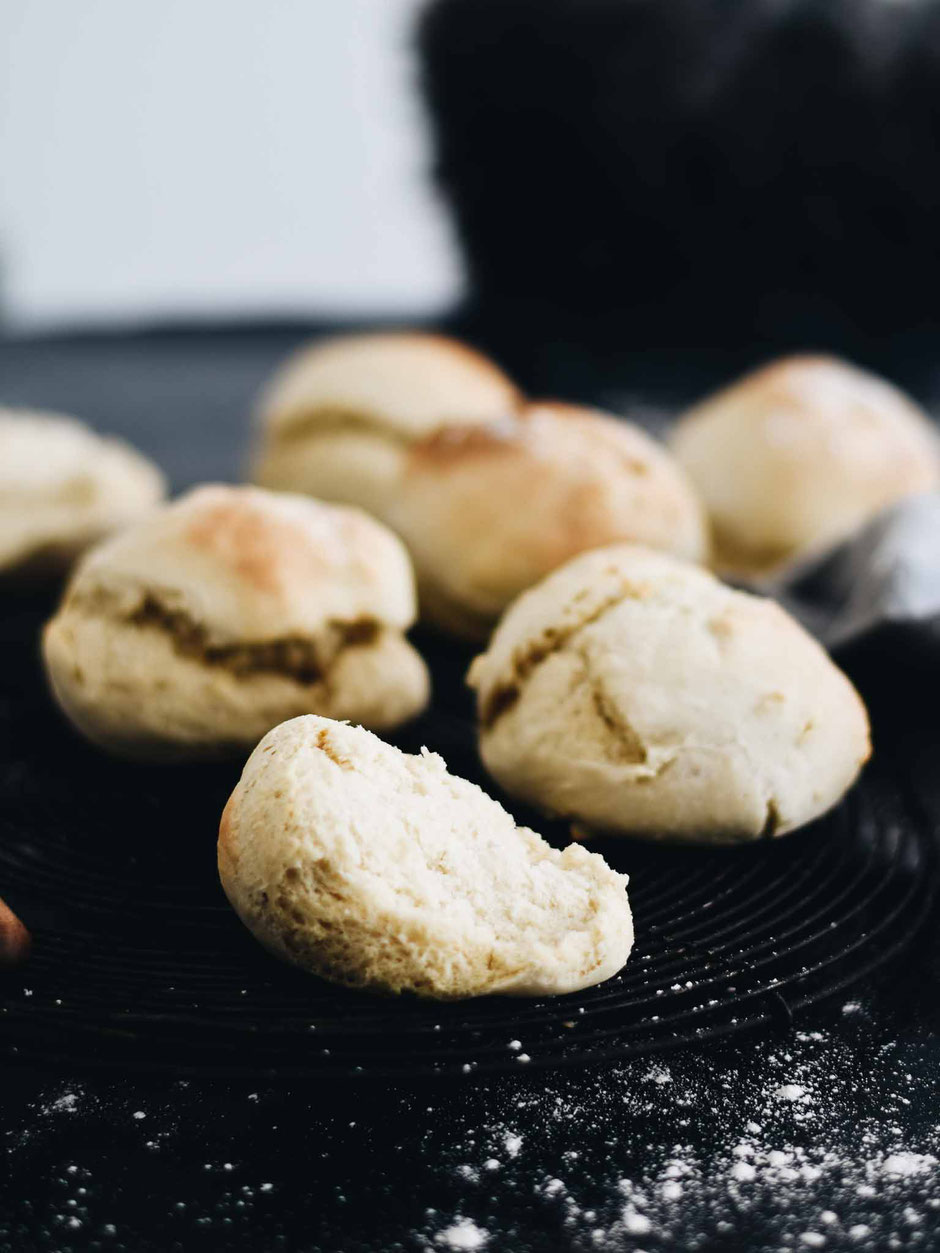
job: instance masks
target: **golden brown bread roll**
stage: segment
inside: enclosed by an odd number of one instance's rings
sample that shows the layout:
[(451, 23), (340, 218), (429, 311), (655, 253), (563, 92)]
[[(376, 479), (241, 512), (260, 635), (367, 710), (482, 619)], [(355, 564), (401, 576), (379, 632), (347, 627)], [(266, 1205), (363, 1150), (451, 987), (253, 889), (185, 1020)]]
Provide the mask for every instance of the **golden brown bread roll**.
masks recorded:
[(414, 581), (407, 553), (396, 535), (360, 511), (247, 487), (204, 486), (161, 509), (144, 522), (94, 549), (79, 565), (43, 638), (44, 656), (53, 691), (68, 717), (92, 740), (116, 752), (138, 757), (194, 757), (246, 751), (277, 722), (314, 710), (384, 729), (415, 715), (427, 703), (428, 681), (425, 665), (403, 635), (415, 617)]
[(758, 576), (771, 573), (846, 538), (882, 509), (905, 496), (936, 487), (940, 481), (940, 445), (930, 420), (909, 398), (883, 379), (833, 358), (808, 356), (775, 361), (693, 407), (680, 418), (669, 445), (699, 491), (712, 522), (716, 568), (731, 575)]
[(261, 485), (355, 505), (383, 518), (387, 499), (394, 488), (401, 463), (411, 443), (447, 425), (490, 421), (512, 411), (520, 399), (516, 387), (491, 361), (468, 346), (442, 335), (414, 332), (386, 332), (343, 336), (316, 342), (296, 352), (274, 377), (259, 402), (261, 444), (253, 476)]
[(409, 449), (397, 492), (387, 508), (387, 521), (406, 541), (415, 563), (423, 613), (444, 628), (469, 637), (484, 638), (505, 608), (518, 594), (580, 551), (626, 539), (700, 562), (708, 556), (704, 515), (692, 488), (667, 451), (636, 426), (595, 410), (558, 403), (531, 403), (495, 424), (446, 428)]
[(98, 435), (76, 419), (52, 413), (0, 408), (0, 574), (8, 577), (54, 575), (66, 570), (79, 554), (101, 538), (140, 519), (161, 501), (166, 490), (162, 474), (148, 459), (122, 441)]
[(578, 556), (513, 602), (484, 653), (474, 661), (468, 678), (478, 697), (481, 753), (486, 767), (507, 790), (588, 830), (707, 843), (736, 842), (781, 835), (804, 824), (834, 805), (854, 780), (870, 751), (867, 712), (850, 682), (802, 627), (773, 601), (728, 588), (703, 569), (638, 546), (617, 545)]

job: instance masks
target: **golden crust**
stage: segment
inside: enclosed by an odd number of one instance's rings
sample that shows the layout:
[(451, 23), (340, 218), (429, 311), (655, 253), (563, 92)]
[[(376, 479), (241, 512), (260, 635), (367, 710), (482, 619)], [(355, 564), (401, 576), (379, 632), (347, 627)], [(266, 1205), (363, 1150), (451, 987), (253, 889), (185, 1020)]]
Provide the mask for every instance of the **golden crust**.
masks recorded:
[(522, 401), (517, 388), (496, 365), (471, 347), (442, 335), (403, 331), (344, 336), (302, 348), (286, 361), (265, 390), (259, 404), (260, 436), (253, 475), (264, 485), (357, 505), (384, 519), (388, 501), (393, 495), (407, 445), (447, 425), (485, 423), (515, 410)]
[(30, 933), (25, 926), (0, 897), (0, 970), (17, 966), (28, 958), (32, 944)]
[(328, 426), (338, 419), (387, 431), (401, 438), (414, 438), (450, 421), (488, 420), (516, 407), (522, 398), (516, 386), (488, 357), (465, 343), (442, 334), (402, 330), (340, 336), (302, 347), (285, 362), (263, 393), (259, 407), (262, 423), (274, 434), (286, 433), (297, 424), (307, 425), (313, 435), (320, 415)]
[(583, 551), (622, 539), (642, 543), (700, 561), (708, 551), (703, 514), (691, 488), (665, 451), (638, 428), (596, 411), (565, 404), (541, 402), (526, 406), (518, 414), (488, 425), (453, 427), (440, 431), (411, 447), (388, 519), (407, 543), (415, 561), (424, 613), (436, 620), (442, 607), (447, 611), (440, 624), (448, 629), (455, 620), (481, 624), (480, 636), (514, 597), (565, 561)]
[(76, 419), (54, 413), (0, 408), (0, 573), (11, 580), (40, 579), (65, 572), (82, 552), (104, 537), (134, 523), (159, 504), (166, 490), (162, 474), (147, 458), (122, 441), (99, 435)]
[(940, 481), (940, 442), (926, 415), (901, 391), (876, 376), (829, 356), (802, 355), (771, 362), (699, 403), (680, 417), (670, 440), (672, 450), (697, 487), (709, 513), (715, 540), (715, 562), (720, 571), (741, 576), (760, 576), (778, 571), (848, 537), (884, 508), (910, 494), (935, 488)]
[(227, 801), (220, 819), (217, 850), (219, 872), (223, 879), (236, 876), (239, 868), (239, 856), (237, 843), (234, 837), (233, 824), (232, 820), (235, 802), (234, 793)]
[(195, 490), (89, 554), (76, 571), (59, 610), (44, 632), (44, 656), (52, 688), (63, 710), (87, 737), (115, 752), (142, 758), (215, 756), (249, 749), (273, 724), (312, 710), (379, 728), (393, 727), (417, 713), (428, 699), (426, 666), (403, 635), (416, 615), (414, 581), (407, 553), (397, 536), (358, 511), (244, 487), (209, 486)]
[(321, 577), (325, 568), (322, 553), (302, 527), (272, 516), (253, 501), (228, 497), (209, 505), (185, 530), (184, 541), (197, 550), (201, 550), (226, 567), (239, 579), (265, 592), (282, 592), (293, 576)]
[(503, 617), (485, 653), (475, 659), (468, 678), (478, 697), (481, 754), (488, 769), (508, 791), (590, 830), (703, 843), (721, 843), (767, 838), (800, 827), (832, 806), (852, 783), (870, 751), (867, 716), (857, 692), (814, 640), (774, 602), (725, 587), (706, 571), (644, 548), (617, 545), (581, 554), (520, 597)]
[(352, 510), (315, 506), (318, 510), (329, 509), (329, 528), (311, 526), (310, 501), (306, 516), (299, 510), (294, 517), (273, 511), (271, 496), (250, 489), (202, 488), (197, 498), (199, 503), (181, 537), (183, 544), (206, 556), (248, 587), (288, 602), (298, 584), (321, 580), (335, 570), (337, 550), (355, 555), (362, 574), (367, 578), (376, 562), (385, 558), (383, 536), (374, 521)]
[(404, 629), (414, 620), (415, 606), (411, 565), (402, 544), (389, 530), (360, 511), (255, 488), (208, 485), (196, 489), (155, 513), (144, 523), (96, 549), (82, 562), (69, 586), (66, 601), (106, 596), (116, 605), (135, 607), (147, 593), (169, 610), (188, 614), (214, 643), (275, 640), (316, 633), (332, 622), (351, 623), (366, 619)]

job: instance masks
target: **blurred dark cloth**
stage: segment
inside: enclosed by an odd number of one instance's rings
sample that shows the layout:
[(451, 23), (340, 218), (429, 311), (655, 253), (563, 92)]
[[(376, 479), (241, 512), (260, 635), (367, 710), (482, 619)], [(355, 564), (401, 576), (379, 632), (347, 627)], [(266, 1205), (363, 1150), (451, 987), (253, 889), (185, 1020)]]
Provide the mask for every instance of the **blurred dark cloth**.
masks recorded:
[(814, 633), (855, 680), (867, 698), (882, 709), (904, 707), (913, 715), (912, 702), (926, 711), (926, 721), (935, 722), (933, 690), (940, 673), (940, 491), (908, 498), (879, 515), (856, 536), (766, 588)]
[(918, 633), (927, 632), (932, 644), (940, 641), (940, 492), (911, 497), (879, 515), (857, 535), (781, 582), (775, 590), (831, 649), (849, 648), (857, 640), (886, 626), (904, 627)]
[(419, 29), (424, 89), (435, 134), (437, 179), (453, 211), (477, 301), (489, 321), (583, 324), (585, 336), (631, 336), (638, 343), (717, 344), (764, 341), (768, 348), (807, 343), (862, 352), (883, 334), (932, 320), (940, 272), (940, 0), (901, 4), (878, 0), (514, 0), (435, 0), (426, 7)]

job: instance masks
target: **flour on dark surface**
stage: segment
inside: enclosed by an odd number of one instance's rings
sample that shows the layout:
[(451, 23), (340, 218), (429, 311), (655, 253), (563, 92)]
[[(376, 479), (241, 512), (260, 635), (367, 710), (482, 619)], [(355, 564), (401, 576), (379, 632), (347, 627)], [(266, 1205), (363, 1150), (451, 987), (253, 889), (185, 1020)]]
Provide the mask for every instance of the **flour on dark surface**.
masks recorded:
[[(837, 1003), (821, 1028), (727, 1044), (706, 1053), (678, 1053), (614, 1066), (424, 1086), (419, 1093), (371, 1085), (319, 1093), (313, 1088), (290, 1093), (258, 1084), (132, 1086), (101, 1082), (43, 1085), (4, 1118), (0, 1249), (54, 1248), (60, 1253), (89, 1248), (187, 1250), (198, 1232), (201, 1247), (298, 1247), (327, 1253), (367, 1251), (624, 1250), (747, 1248), (754, 1250), (930, 1249), (940, 1241), (940, 1119), (927, 1131), (911, 1114), (911, 1094), (936, 1109), (940, 1079), (916, 1042), (884, 1039), (871, 1029), (863, 1004), (852, 1010), (853, 1038), (834, 1034), (846, 1017)], [(202, 1149), (199, 1169), (187, 1169), (196, 1144)]]

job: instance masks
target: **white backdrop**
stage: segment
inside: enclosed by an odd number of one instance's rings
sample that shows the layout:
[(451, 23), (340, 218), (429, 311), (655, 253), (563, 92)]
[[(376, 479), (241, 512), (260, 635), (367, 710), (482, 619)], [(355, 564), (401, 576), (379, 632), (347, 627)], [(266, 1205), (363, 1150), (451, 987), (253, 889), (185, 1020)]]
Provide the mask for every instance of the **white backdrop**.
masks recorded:
[(160, 317), (268, 313), (423, 313), (447, 304), (459, 289), (458, 269), (446, 224), (429, 186), (427, 150), (409, 46), (411, 22), (421, 0), (1, 0), (0, 9), (0, 290), (6, 323), (17, 328)]

